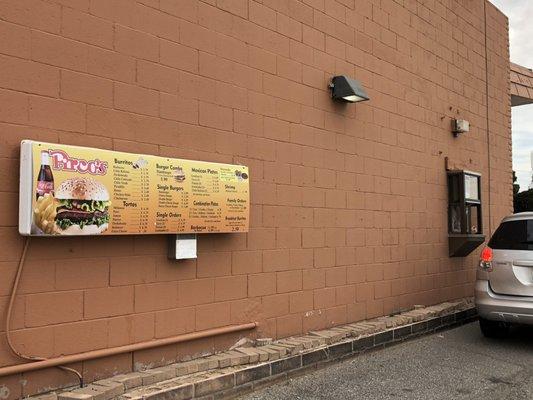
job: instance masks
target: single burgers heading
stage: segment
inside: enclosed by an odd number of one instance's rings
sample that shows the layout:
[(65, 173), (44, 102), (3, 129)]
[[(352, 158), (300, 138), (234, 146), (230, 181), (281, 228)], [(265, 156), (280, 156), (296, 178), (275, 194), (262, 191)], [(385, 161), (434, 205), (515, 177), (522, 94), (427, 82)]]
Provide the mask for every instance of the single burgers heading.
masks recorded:
[(88, 235), (101, 233), (108, 229), (110, 199), (109, 192), (103, 184), (91, 178), (77, 177), (63, 181), (55, 192), (55, 197), (57, 204), (55, 221), (57, 228), (56, 233), (64, 235)]

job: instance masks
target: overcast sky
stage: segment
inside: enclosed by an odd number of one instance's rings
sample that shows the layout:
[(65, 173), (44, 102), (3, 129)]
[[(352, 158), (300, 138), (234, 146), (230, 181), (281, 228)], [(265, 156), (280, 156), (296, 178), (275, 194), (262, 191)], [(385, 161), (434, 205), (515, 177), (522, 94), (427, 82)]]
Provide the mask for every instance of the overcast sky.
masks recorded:
[[(504, 13), (508, 16), (509, 20), (510, 34), (510, 45), (511, 61), (529, 68), (533, 68), (533, 0), (489, 0), (495, 5)], [(530, 184), (532, 175), (530, 154), (533, 149), (533, 104), (512, 108), (512, 113), (513, 169), (516, 171), (521, 191), (526, 190)]]

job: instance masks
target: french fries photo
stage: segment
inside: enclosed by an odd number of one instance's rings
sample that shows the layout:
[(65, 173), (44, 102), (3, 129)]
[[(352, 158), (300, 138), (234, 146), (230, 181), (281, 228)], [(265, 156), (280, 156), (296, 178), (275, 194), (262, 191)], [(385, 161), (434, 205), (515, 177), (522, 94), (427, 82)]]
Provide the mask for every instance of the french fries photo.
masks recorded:
[(36, 206), (33, 211), (34, 211), (34, 221), (35, 225), (41, 229), (43, 233), (50, 234), (54, 234), (56, 229), (55, 224), (56, 213), (56, 209), (57, 205), (53, 195), (49, 193), (47, 193), (42, 196), (38, 198), (36, 202)]

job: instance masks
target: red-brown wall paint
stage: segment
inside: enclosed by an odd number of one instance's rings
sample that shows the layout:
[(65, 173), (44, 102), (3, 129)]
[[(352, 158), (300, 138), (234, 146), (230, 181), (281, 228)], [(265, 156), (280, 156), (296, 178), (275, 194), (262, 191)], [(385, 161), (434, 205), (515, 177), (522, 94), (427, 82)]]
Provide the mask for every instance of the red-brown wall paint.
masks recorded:
[[(449, 156), (451, 166), (482, 172), (485, 232), (494, 227), (512, 208), (508, 30), (507, 19), (489, 3), (481, 1), (349, 0), (141, 0), (8, 0), (0, 3), (0, 342), (0, 367), (19, 363), (5, 344), (4, 312), (24, 239), (17, 234), (19, 140), (29, 139), (183, 158), (246, 164), (250, 167), (252, 198), (250, 233), (199, 236), (197, 261), (167, 261), (165, 236), (35, 239), (31, 243), (13, 319), (15, 344), (26, 354), (48, 357), (122, 345), (235, 323), (259, 321), (258, 336), (281, 337), (386, 314), (418, 304), (431, 304), (472, 294), (477, 254), (460, 260), (447, 257), (447, 208), (444, 157)], [(237, 335), (75, 364), (88, 381), (141, 366), (162, 364), (228, 347)], [(76, 382), (75, 377), (54, 369), (0, 379), (13, 398)], [(372, 100), (354, 106), (332, 103), (327, 87), (330, 77), (341, 73), (362, 81)], [(456, 140), (450, 133), (451, 117), (469, 119), (472, 131)]]

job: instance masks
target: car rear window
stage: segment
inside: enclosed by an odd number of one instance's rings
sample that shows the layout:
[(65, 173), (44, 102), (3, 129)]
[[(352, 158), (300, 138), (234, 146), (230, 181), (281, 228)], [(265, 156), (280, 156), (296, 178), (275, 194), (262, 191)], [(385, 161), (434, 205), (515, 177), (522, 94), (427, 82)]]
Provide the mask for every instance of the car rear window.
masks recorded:
[(533, 250), (533, 220), (520, 220), (516, 221), (509, 221), (501, 224), (493, 235), (489, 242), (488, 246), (493, 249), (525, 250)]

